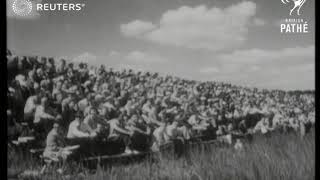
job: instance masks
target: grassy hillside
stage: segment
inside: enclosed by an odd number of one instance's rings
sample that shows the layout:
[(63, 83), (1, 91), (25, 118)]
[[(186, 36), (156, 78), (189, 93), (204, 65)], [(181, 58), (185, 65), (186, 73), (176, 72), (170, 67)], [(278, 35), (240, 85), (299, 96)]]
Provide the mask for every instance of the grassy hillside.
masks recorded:
[[(98, 167), (96, 171), (91, 171), (78, 165), (72, 165), (72, 171), (81, 173), (72, 173), (67, 179), (92, 179), (96, 180), (117, 179), (134, 179), (138, 180), (149, 179), (161, 179), (165, 180), (174, 179), (239, 179), (247, 180), (266, 179), (275, 179), (290, 180), (294, 179), (301, 180), (314, 179), (315, 175), (315, 134), (313, 129), (312, 132), (308, 134), (303, 138), (294, 134), (282, 134), (276, 133), (269, 137), (256, 136), (251, 143), (245, 142), (243, 151), (237, 151), (230, 147), (218, 147), (211, 145), (206, 145), (193, 148), (182, 157), (175, 159), (169, 156), (163, 157), (159, 157), (155, 162), (147, 158), (142, 161), (125, 165), (119, 164), (107, 167)], [(30, 158), (25, 156), (22, 158), (21, 154), (16, 152), (10, 152), (8, 159), (8, 167), (10, 171), (35, 170), (40, 170), (40, 165)], [(66, 176), (62, 177), (54, 173), (41, 177), (41, 179), (66, 179)]]

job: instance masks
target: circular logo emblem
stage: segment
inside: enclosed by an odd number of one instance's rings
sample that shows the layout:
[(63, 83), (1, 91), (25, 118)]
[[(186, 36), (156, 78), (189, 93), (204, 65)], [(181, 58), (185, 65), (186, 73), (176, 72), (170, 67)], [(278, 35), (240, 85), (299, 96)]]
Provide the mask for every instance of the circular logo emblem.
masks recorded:
[(32, 2), (31, 4), (30, 0), (14, 0), (13, 4), (12, 5), (13, 12), (17, 14), (18, 15), (22, 16), (26, 16), (31, 13), (32, 9)]

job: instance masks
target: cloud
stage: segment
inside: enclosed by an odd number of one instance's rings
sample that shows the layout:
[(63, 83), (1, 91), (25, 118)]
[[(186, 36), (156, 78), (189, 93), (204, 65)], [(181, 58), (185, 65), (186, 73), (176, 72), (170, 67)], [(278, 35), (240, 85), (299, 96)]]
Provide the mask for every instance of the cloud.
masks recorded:
[(145, 71), (146, 69), (144, 66), (140, 65), (133, 64), (129, 64), (125, 63), (127, 64), (117, 64), (115, 67), (116, 70), (125, 70), (123, 69), (127, 70), (132, 69), (130, 70), (139, 71)]
[[(210, 79), (214, 74), (215, 79), (245, 85), (249, 84), (265, 88), (296, 89), (314, 89), (315, 69), (315, 46), (307, 46), (305, 47), (301, 47), (287, 48), (275, 50), (252, 49), (246, 50), (238, 50), (228, 54), (222, 54), (217, 56), (216, 64), (211, 67), (209, 66), (200, 68), (200, 71)], [(208, 71), (212, 68), (215, 71)]]
[(137, 63), (162, 63), (167, 61), (168, 60), (164, 58), (154, 54), (151, 54), (139, 51), (133, 51), (127, 54), (125, 58), (126, 59), (129, 61)]
[(143, 34), (148, 32), (156, 28), (152, 23), (148, 22), (140, 21), (141, 20), (136, 20), (127, 24), (122, 24), (120, 27), (122, 33), (127, 36), (138, 36), (143, 35)]
[(97, 65), (98, 61), (97, 55), (96, 57), (95, 55), (88, 52), (84, 52), (86, 53), (83, 53), (73, 58), (72, 61), (76, 63), (87, 63), (91, 65)]
[[(174, 10), (169, 10), (163, 14), (159, 22), (155, 25), (154, 23), (137, 20), (121, 25), (121, 32), (125, 35), (131, 37), (139, 38), (156, 43), (167, 45), (197, 49), (204, 49), (216, 51), (232, 48), (236, 47), (244, 43), (247, 38), (248, 31), (248, 27), (253, 24), (253, 18), (256, 12), (256, 3), (245, 1), (230, 6), (224, 9), (216, 7), (209, 8), (204, 5), (193, 7), (184, 6)], [(263, 21), (255, 19), (255, 24), (259, 25), (263, 24)]]
[(264, 26), (266, 24), (265, 20), (258, 18), (254, 18), (253, 21), (253, 25), (258, 26)]
[(201, 69), (200, 68), (200, 73), (209, 74), (214, 73), (218, 73), (221, 71), (216, 67), (205, 67)]
[(119, 55), (120, 55), (120, 53), (116, 51), (113, 50), (109, 52), (108, 56), (111, 57), (115, 57)]
[(309, 60), (313, 60), (314, 56), (315, 48), (314, 46), (308, 46), (306, 47), (301, 47), (287, 48), (279, 50), (267, 50), (259, 49), (241, 50), (237, 50), (233, 52), (230, 54), (223, 54), (218, 56), (218, 59), (223, 63), (227, 63), (246, 64), (250, 64), (271, 63), (269, 62), (278, 63), (289, 62), (294, 63), (298, 61), (299, 62), (305, 62), (306, 58)]
[(28, 0), (30, 1), (32, 5), (32, 9), (30, 13), (28, 15), (24, 16), (19, 15), (14, 12), (13, 9), (13, 5), (15, 0), (7, 0), (7, 18), (12, 18), (24, 20), (32, 20), (40, 18), (40, 16), (39, 12), (36, 11), (36, 4), (42, 2), (42, 0)]

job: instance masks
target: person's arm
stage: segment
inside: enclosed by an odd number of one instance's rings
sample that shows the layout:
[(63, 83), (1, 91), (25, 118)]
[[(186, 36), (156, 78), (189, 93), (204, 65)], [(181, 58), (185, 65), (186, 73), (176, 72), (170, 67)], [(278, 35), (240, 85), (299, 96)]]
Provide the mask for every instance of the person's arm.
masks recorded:
[(131, 136), (132, 134), (133, 133), (123, 128), (119, 127), (118, 122), (114, 122), (109, 124), (111, 125), (109, 126), (112, 126), (114, 130), (120, 133), (125, 134)]
[(196, 130), (206, 130), (207, 128), (201, 125), (195, 125), (191, 127), (193, 128), (191, 129)]
[(168, 113), (170, 113), (176, 110), (177, 109), (175, 105), (173, 108), (172, 106), (172, 108), (167, 110)]
[(55, 120), (55, 117), (47, 113), (42, 110), (42, 111), (39, 112), (40, 119), (41, 118), (46, 119)]
[(254, 133), (260, 130), (261, 128), (261, 122), (259, 121), (253, 129), (253, 133)]
[(89, 134), (84, 132), (80, 131), (78, 126), (73, 125), (72, 127), (71, 125), (71, 129), (70, 129), (73, 135), (77, 137), (89, 137)]
[(133, 133), (129, 131), (119, 127), (120, 126), (115, 125), (114, 127), (114, 131), (115, 130), (121, 133), (131, 136), (132, 134)]
[(163, 123), (157, 120), (158, 119), (150, 118), (149, 116), (149, 120), (159, 126), (163, 125)]
[(205, 116), (200, 115), (198, 117), (202, 120), (208, 120), (210, 118)]
[(130, 125), (130, 129), (133, 131), (136, 131), (143, 134), (147, 134), (148, 133), (132, 125), (131, 127)]

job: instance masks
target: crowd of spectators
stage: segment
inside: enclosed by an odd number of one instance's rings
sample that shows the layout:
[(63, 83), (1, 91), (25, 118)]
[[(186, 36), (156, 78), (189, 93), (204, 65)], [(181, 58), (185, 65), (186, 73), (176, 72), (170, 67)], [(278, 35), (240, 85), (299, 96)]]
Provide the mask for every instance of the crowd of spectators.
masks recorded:
[(277, 130), (284, 132), (291, 131), (299, 132), (302, 136), (315, 124), (315, 112), (314, 91), (295, 92), (242, 87), (220, 82), (205, 82), (193, 81), (171, 76), (161, 76), (155, 73), (128, 70), (116, 71), (103, 65), (99, 67), (90, 66), (86, 63), (77, 63), (61, 59), (33, 56), (16, 56), (7, 50), (8, 88), (7, 92), (8, 102), (8, 138), (21, 136), (26, 123), (32, 129), (36, 136), (46, 140), (46, 153), (55, 151), (57, 147), (57, 140), (62, 137), (67, 138), (93, 138), (102, 135), (110, 139), (121, 139), (126, 143), (126, 153), (135, 153), (138, 148), (144, 145), (156, 150), (163, 144), (173, 139), (189, 140), (195, 137), (217, 138), (226, 137), (232, 133), (240, 134), (253, 133), (260, 133), (265, 134)]

